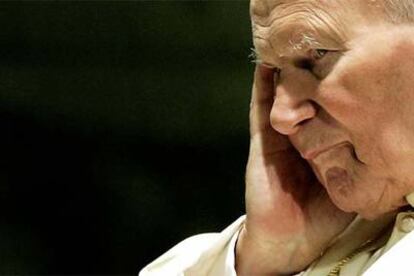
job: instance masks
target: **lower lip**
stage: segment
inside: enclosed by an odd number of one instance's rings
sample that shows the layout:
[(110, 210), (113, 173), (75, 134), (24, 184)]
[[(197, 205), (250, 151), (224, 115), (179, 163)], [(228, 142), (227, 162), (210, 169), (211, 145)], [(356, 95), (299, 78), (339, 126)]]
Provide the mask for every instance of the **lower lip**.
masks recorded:
[(305, 159), (310, 160), (314, 159), (318, 156), (331, 150), (337, 148), (344, 146), (347, 146), (352, 147), (350, 143), (348, 142), (341, 142), (343, 143), (336, 144), (323, 150), (319, 151), (315, 151), (305, 155), (307, 157), (304, 157)]

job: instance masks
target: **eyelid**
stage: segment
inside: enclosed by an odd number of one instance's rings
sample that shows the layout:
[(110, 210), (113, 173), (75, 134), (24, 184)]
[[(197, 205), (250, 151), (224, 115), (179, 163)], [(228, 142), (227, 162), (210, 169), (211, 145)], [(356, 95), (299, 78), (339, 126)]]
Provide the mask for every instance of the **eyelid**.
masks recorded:
[(315, 49), (311, 52), (312, 54), (312, 58), (316, 60), (318, 60), (324, 58), (329, 52), (328, 50), (324, 49)]
[(315, 61), (323, 59), (325, 56), (331, 52), (333, 51), (328, 49), (322, 48), (312, 48), (314, 49), (310, 49), (308, 53), (308, 57), (312, 60), (316, 60)]
[[(343, 51), (344, 50), (338, 49), (320, 48), (313, 48), (315, 49), (310, 49), (308, 55), (314, 60), (319, 60), (324, 58), (327, 54), (332, 53)], [(323, 51), (325, 52), (323, 56), (319, 57), (315, 57), (315, 55), (317, 55), (319, 51)]]

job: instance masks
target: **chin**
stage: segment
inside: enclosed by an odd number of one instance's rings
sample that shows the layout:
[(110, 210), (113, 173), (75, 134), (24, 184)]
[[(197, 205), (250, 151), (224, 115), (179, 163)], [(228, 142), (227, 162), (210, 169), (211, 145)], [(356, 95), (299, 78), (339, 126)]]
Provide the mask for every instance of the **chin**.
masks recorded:
[[(317, 166), (313, 164), (312, 168), (316, 176), (320, 182), (325, 188), (333, 204), (338, 208), (344, 212), (357, 214), (363, 218), (369, 220), (374, 220), (391, 213), (395, 212), (399, 209), (407, 204), (404, 198), (399, 199), (395, 198), (389, 198), (390, 194), (384, 194), (388, 183), (380, 181), (383, 185), (376, 186), (371, 189), (367, 189), (371, 182), (361, 180), (361, 177), (356, 177), (355, 172), (344, 165), (338, 166), (331, 165), (327, 166)], [(387, 199), (385, 202), (383, 197)], [(362, 178), (366, 179), (367, 177)]]
[[(379, 206), (375, 204), (369, 205), (365, 199), (364, 202), (355, 202), (355, 200), (351, 201), (347, 198), (339, 198), (334, 195), (330, 196), (332, 201), (338, 208), (347, 213), (356, 213), (361, 217), (367, 220), (372, 221), (384, 216), (389, 215), (393, 213), (397, 213), (400, 208), (407, 205), (407, 203), (402, 201), (395, 206), (390, 207), (384, 206)], [(351, 196), (350, 198), (356, 198)]]
[(358, 215), (367, 220), (372, 221), (377, 219), (390, 212), (381, 213), (377, 212), (376, 212), (360, 211), (361, 212), (356, 212)]
[(331, 194), (328, 189), (329, 198), (330, 197), (335, 206), (339, 208), (341, 210), (347, 213), (360, 213), (355, 210), (355, 206), (345, 198), (344, 198), (341, 196), (336, 196), (335, 194)]
[(335, 200), (335, 197), (331, 196), (330, 197), (332, 201), (335, 205), (339, 209), (345, 212), (346, 213), (352, 213), (357, 214), (361, 217), (367, 220), (374, 220), (389, 212), (379, 212), (379, 210), (373, 210), (366, 208), (361, 209), (356, 207), (354, 203), (355, 202), (348, 202), (345, 200)]

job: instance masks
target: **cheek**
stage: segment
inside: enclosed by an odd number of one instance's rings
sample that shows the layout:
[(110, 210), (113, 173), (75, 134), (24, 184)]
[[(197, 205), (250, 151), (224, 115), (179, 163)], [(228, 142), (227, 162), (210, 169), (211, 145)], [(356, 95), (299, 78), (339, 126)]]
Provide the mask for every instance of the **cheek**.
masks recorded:
[(393, 174), (401, 171), (401, 162), (412, 164), (414, 144), (411, 137), (414, 137), (414, 122), (412, 114), (413, 110), (414, 94), (409, 82), (412, 78), (411, 64), (404, 64), (400, 61), (398, 66), (392, 62), (385, 62), (389, 59), (376, 59), (363, 63), (355, 63), (343, 70), (335, 79), (331, 79), (328, 87), (330, 91), (325, 91), (326, 106), (333, 107), (329, 109), (332, 117), (344, 127), (355, 147), (357, 153), (361, 160), (372, 168)]
[(361, 119), (368, 119), (373, 116), (379, 118), (384, 115), (384, 103), (387, 96), (387, 91), (391, 90), (393, 81), (386, 77), (391, 68), (385, 68), (381, 67), (381, 60), (369, 60), (369, 62), (360, 62), (361, 59), (356, 57), (343, 57), (341, 61), (320, 85), (319, 101), (324, 108), (335, 118), (345, 125), (351, 124), (356, 127), (361, 123)]
[(374, 153), (377, 157), (382, 155), (383, 144), (387, 144), (392, 136), (392, 129), (397, 118), (391, 114), (397, 112), (398, 101), (395, 97), (394, 88), (398, 84), (397, 75), (397, 69), (391, 63), (384, 62), (384, 58), (370, 59), (366, 62), (356, 62), (363, 59), (350, 58), (341, 63), (321, 85), (320, 98), (320, 103), (324, 108), (346, 131), (360, 156), (362, 161), (367, 162), (371, 162), (371, 157)]
[(403, 111), (405, 111), (401, 108), (409, 106), (410, 112), (414, 97), (412, 81), (414, 77), (414, 59), (410, 58), (414, 53), (413, 45), (409, 45), (408, 50), (406, 45), (401, 43), (389, 48), (375, 51), (375, 48), (371, 51), (364, 50), (356, 51), (354, 53), (344, 57), (342, 61), (333, 73), (333, 81), (336, 85), (346, 92), (353, 103), (359, 107), (369, 111), (372, 116), (388, 116), (395, 117)]
[(338, 86), (349, 93), (349, 97), (360, 107), (364, 107), (364, 109), (376, 109), (381, 110), (379, 105), (384, 103), (384, 101), (387, 97), (389, 91), (392, 91), (396, 81), (391, 77), (395, 75), (395, 69), (388, 65), (384, 68), (384, 62), (380, 60), (369, 61), (371, 62), (352, 64), (348, 68), (344, 68), (340, 74), (338, 74), (337, 81)]

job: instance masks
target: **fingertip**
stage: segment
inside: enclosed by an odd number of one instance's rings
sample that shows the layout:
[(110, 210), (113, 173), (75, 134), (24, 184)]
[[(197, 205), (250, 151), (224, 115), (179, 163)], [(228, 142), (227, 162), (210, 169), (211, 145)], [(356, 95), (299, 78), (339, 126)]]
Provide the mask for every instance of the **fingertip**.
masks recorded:
[(273, 78), (274, 70), (275, 69), (273, 69), (261, 64), (259, 64), (258, 63), (257, 68), (261, 76), (265, 79), (269, 78)]
[(275, 79), (275, 73), (274, 69), (264, 65), (260, 64), (259, 63), (256, 67), (256, 75), (255, 77), (256, 81), (256, 85), (268, 93), (273, 90)]

